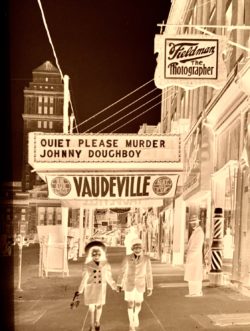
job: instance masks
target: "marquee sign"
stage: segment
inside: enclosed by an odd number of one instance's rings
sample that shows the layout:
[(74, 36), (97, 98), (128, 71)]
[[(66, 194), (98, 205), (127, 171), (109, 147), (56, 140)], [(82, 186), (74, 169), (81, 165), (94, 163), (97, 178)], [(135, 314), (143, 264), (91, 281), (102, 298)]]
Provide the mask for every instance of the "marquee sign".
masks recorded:
[(157, 65), (155, 73), (155, 83), (157, 87), (162, 89), (174, 85), (186, 88), (194, 88), (206, 85), (216, 88), (221, 88), (226, 81), (227, 73), (225, 64), (222, 57), (222, 52), (225, 48), (226, 39), (220, 36), (190, 35), (166, 36), (168, 35), (155, 35), (155, 52), (159, 53), (157, 61)]
[(175, 134), (171, 135), (163, 135), (165, 134), (153, 135), (123, 134), (71, 134), (51, 133), (31, 132), (29, 135), (29, 162), (32, 167), (39, 170), (44, 169), (47, 171), (51, 169), (76, 169), (80, 170), (87, 169), (101, 169), (109, 167), (115, 169), (122, 167), (128, 169), (156, 169), (164, 169), (168, 168), (170, 163), (174, 166), (181, 163), (181, 140), (180, 135)]
[(120, 175), (116, 174), (112, 175), (79, 175), (50, 175), (46, 176), (49, 193), (49, 198), (54, 199), (133, 199), (162, 199), (168, 197), (173, 197), (175, 193), (178, 175), (168, 175), (164, 174), (154, 175), (137, 174), (130, 175), (126, 174)]

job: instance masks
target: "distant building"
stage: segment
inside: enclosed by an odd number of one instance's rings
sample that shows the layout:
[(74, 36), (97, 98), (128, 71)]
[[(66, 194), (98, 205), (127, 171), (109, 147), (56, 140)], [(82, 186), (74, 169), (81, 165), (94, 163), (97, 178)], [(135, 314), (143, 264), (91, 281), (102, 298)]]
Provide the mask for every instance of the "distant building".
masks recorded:
[(36, 185), (39, 185), (43, 183), (39, 176), (35, 172), (31, 172), (31, 168), (28, 162), (28, 133), (33, 131), (48, 132), (63, 132), (63, 85), (59, 71), (51, 62), (47, 61), (40, 66), (33, 70), (33, 80), (29, 83), (29, 87), (24, 88), (24, 109), (23, 118), (24, 122), (23, 139), (23, 158), (22, 181), (22, 188), (24, 192), (31, 189)]
[(138, 134), (151, 134), (160, 133), (160, 122), (157, 126), (155, 125), (149, 125), (145, 123), (143, 123), (140, 127), (139, 132), (138, 130)]
[(20, 180), (19, 182), (4, 182), (0, 188), (0, 234), (5, 234), (11, 237), (14, 233), (18, 233), (21, 231), (25, 231), (25, 233), (28, 228), (29, 214), (29, 193), (22, 192), (21, 184)]
[(23, 234), (24, 237), (31, 238), (37, 231), (37, 225), (52, 225), (61, 224), (61, 201), (48, 200), (48, 195), (47, 186), (35, 172), (33, 172), (28, 162), (28, 133), (33, 131), (48, 132), (57, 132), (59, 133), (63, 131), (63, 92), (64, 88), (59, 71), (51, 62), (47, 61), (32, 71), (33, 78), (28, 87), (24, 88), (24, 111), (22, 116), (24, 121), (23, 140), (23, 155), (22, 180), (18, 182), (4, 182), (0, 188), (0, 235), (7, 237), (14, 237), (18, 234)]

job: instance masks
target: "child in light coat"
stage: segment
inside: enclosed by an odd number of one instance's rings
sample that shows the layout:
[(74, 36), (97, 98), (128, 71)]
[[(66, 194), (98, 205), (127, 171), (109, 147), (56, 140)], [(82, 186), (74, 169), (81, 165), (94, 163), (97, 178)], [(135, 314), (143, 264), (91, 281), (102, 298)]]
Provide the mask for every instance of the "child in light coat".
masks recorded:
[(117, 290), (121, 292), (122, 288), (125, 292), (125, 301), (127, 301), (128, 315), (130, 327), (129, 330), (134, 331), (139, 325), (139, 314), (144, 297), (144, 293), (147, 289), (147, 295), (150, 296), (152, 295), (153, 285), (153, 280), (151, 262), (149, 256), (143, 254), (142, 246), (142, 242), (140, 238), (135, 238), (131, 244), (132, 254), (126, 256), (123, 261), (120, 269), (120, 273), (118, 277), (117, 286)]
[(91, 323), (89, 331), (96, 331), (100, 330), (100, 321), (102, 313), (102, 308), (106, 301), (106, 296), (107, 282), (113, 290), (116, 290), (116, 282), (112, 279), (111, 267), (109, 263), (107, 262), (105, 250), (106, 248), (102, 242), (98, 241), (93, 241), (88, 244), (85, 248), (87, 255), (82, 276), (82, 280), (76, 294), (77, 297), (84, 292), (84, 301), (85, 305), (88, 305), (91, 318)]

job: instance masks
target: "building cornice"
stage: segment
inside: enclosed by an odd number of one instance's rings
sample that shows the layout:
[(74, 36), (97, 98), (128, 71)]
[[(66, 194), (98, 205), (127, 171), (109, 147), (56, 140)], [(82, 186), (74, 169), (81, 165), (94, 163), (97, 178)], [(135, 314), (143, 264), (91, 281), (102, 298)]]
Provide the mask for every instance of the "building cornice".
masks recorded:
[(44, 96), (44, 94), (53, 96), (57, 96), (59, 98), (63, 98), (64, 93), (63, 91), (47, 90), (39, 90), (29, 89), (25, 89), (24, 92), (24, 96), (29, 96), (31, 97), (35, 95), (40, 95)]
[(42, 120), (51, 120), (62, 121), (63, 119), (63, 115), (50, 115), (46, 114), (48, 115), (40, 114), (22, 114), (23, 119), (26, 120), (37, 120), (41, 119)]

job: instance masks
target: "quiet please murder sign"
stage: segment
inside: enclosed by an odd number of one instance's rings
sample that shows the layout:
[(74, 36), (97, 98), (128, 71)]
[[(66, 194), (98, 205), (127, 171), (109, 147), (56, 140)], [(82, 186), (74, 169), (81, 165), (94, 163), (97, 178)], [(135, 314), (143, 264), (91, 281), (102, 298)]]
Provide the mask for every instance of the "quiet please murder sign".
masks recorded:
[(29, 162), (35, 169), (38, 164), (48, 164), (55, 163), (60, 164), (99, 163), (124, 163), (128, 164), (135, 163), (164, 163), (168, 162), (177, 163), (181, 161), (181, 140), (179, 135), (148, 135), (126, 134), (107, 134), (103, 135), (83, 134), (65, 134), (33, 132), (29, 134)]

